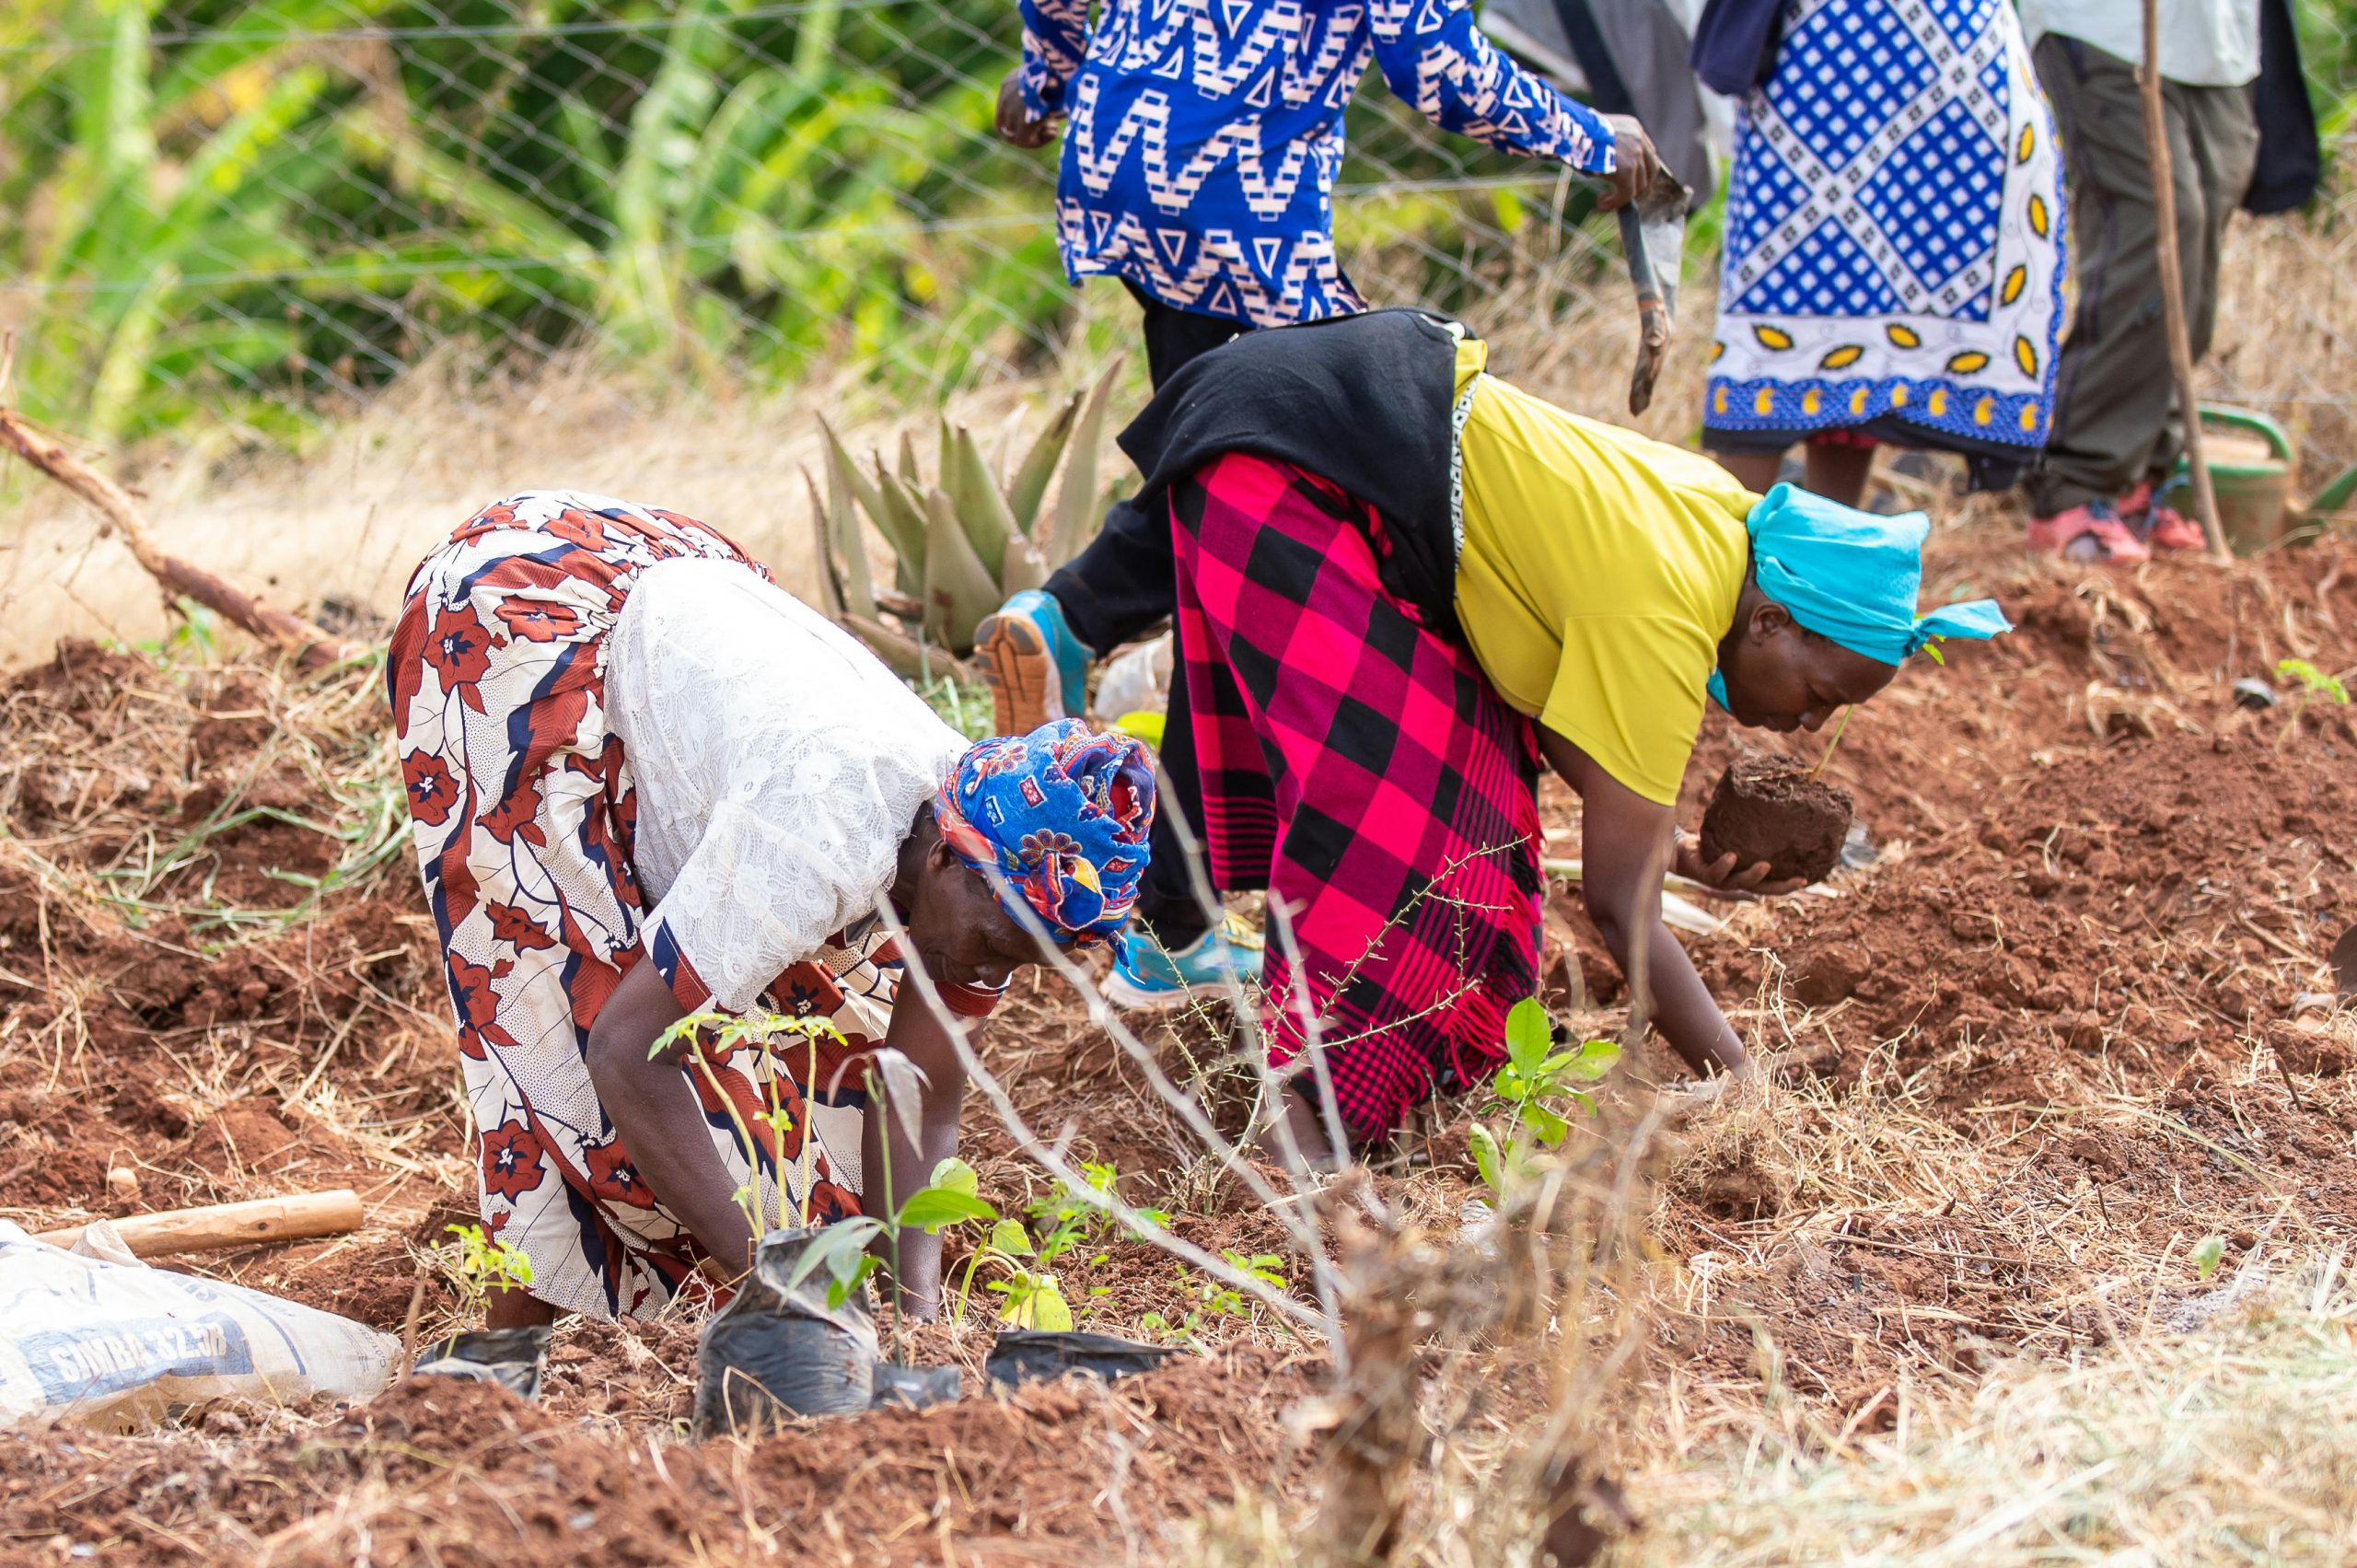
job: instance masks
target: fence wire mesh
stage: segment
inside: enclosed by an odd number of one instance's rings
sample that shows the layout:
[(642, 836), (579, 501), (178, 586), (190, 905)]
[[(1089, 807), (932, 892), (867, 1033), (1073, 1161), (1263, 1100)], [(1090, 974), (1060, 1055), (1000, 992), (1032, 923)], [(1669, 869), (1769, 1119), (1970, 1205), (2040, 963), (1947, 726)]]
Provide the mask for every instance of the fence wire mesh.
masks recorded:
[[(453, 354), (505, 368), (583, 350), (660, 373), (778, 383), (850, 365), (940, 388), (973, 383), (1055, 349), (1074, 313), (1051, 233), (1055, 155), (1011, 149), (989, 134), (993, 99), (1021, 33), (1007, 0), (33, 0), (0, 24), (0, 226), (6, 249), (0, 318), (17, 331), (18, 393), (32, 411), (100, 442), (122, 443), (192, 420), (226, 421), (263, 439), (295, 439), (430, 355)], [(1598, 253), (1550, 223), (1563, 192), (1555, 171), (1442, 136), (1371, 79), (1353, 110), (1341, 238), (1353, 270), (1393, 297), (1475, 312), (1519, 271)]]
[[(1020, 34), (1012, 0), (18, 0), (0, 20), (0, 319), (17, 332), (16, 392), (35, 414), (112, 445), (199, 422), (270, 443), (296, 442), (428, 357), (508, 370), (577, 353), (656, 374), (775, 386), (849, 366), (938, 392), (1023, 368), (1061, 347), (1077, 319), (1051, 232), (1055, 156), (1005, 147), (988, 133), (993, 99)], [(1503, 157), (1434, 130), (1370, 74), (1353, 107), (1338, 212), (1344, 261), (1373, 297), (1447, 308), (1488, 327), (1536, 299), (1550, 312), (1608, 289), (1609, 241), (1563, 219), (1584, 204), (1551, 165)], [(2234, 281), (2213, 383), (2347, 447), (2353, 442), (2338, 363), (2351, 228), (2349, 181), (2335, 195), (2239, 244), (2253, 272)], [(2299, 0), (2312, 92), (2329, 145), (2344, 139), (2357, 94), (2357, 11), (2328, 0)], [(2319, 329), (2293, 343), (2270, 327), (2293, 300)], [(1689, 274), (1702, 285), (1714, 258), (1696, 254)]]

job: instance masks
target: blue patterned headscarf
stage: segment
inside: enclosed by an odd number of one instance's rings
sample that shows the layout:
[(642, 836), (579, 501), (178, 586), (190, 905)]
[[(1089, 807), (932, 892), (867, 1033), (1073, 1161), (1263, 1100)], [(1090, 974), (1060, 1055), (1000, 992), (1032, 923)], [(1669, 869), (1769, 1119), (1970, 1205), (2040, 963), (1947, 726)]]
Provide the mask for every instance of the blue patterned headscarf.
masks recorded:
[(1091, 731), (1077, 720), (1059, 718), (1025, 736), (987, 738), (968, 749), (935, 798), (935, 819), (944, 838), (965, 864), (979, 872), (993, 866), (1053, 934), (1082, 941), (1108, 936), (1127, 921), (1150, 855), (1148, 838), (1156, 799), (1154, 775), (1144, 747), (1129, 737)]
[[(1918, 616), (1922, 550), (1931, 525), (1922, 512), (1889, 517), (1854, 509), (1789, 484), (1777, 484), (1747, 514), (1753, 575), (1763, 594), (1788, 609), (1797, 623), (1867, 657), (1896, 667), (1935, 639), (1954, 637), (1983, 640), (2013, 629), (1993, 598), (1957, 603)], [(1723, 677), (1715, 670), (1709, 680), (1711, 696), (1726, 707)]]

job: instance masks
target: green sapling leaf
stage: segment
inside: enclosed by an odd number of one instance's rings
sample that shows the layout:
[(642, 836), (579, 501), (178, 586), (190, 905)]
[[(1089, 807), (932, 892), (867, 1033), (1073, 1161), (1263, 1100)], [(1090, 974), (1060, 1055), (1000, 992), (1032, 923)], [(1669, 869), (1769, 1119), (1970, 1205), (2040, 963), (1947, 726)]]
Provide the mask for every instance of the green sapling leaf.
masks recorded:
[(1471, 1154), (1482, 1181), (1493, 1191), (1502, 1191), (1503, 1155), (1494, 1136), (1483, 1124), (1475, 1121), (1469, 1130), (1469, 1142)]
[(896, 1218), (899, 1226), (919, 1228), (933, 1235), (948, 1225), (973, 1221), (995, 1221), (1000, 1217), (993, 1205), (970, 1194), (939, 1187), (926, 1187), (908, 1196)]
[(1508, 1061), (1527, 1078), (1537, 1078), (1552, 1045), (1552, 1028), (1543, 1006), (1536, 998), (1523, 998), (1509, 1010), (1505, 1029)]
[(1028, 1233), (1019, 1220), (1010, 1217), (998, 1220), (993, 1227), (987, 1246), (1008, 1256), (1028, 1258), (1034, 1255), (1035, 1249)]
[(1620, 1060), (1622, 1052), (1620, 1045), (1615, 1040), (1600, 1039), (1585, 1042), (1568, 1070), (1570, 1075), (1584, 1081), (1596, 1081), (1606, 1075)]
[(2213, 1234), (2202, 1237), (2193, 1248), (2191, 1255), (2198, 1279), (2207, 1281), (2217, 1269), (2223, 1256), (2225, 1238), (2221, 1235)]
[(882, 1225), (873, 1217), (861, 1216), (837, 1221), (821, 1231), (802, 1251), (784, 1281), (784, 1289), (792, 1290), (823, 1268), (839, 1282), (845, 1274), (845, 1265), (861, 1257), (867, 1245), (882, 1231)]

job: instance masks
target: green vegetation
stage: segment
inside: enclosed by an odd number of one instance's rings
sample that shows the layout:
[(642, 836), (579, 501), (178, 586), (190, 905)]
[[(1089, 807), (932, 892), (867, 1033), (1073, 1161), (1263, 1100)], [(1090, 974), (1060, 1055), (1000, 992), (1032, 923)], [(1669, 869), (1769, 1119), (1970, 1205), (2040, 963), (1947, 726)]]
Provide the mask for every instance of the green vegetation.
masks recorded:
[[(1593, 1113), (1593, 1097), (1577, 1086), (1600, 1080), (1620, 1058), (1620, 1047), (1610, 1040), (1590, 1040), (1574, 1051), (1555, 1051), (1552, 1027), (1540, 1002), (1526, 997), (1509, 1011), (1505, 1034), (1507, 1059), (1492, 1081), (1489, 1101), (1469, 1132), (1470, 1149), (1480, 1177), (1495, 1195), (1504, 1195), (1545, 1153), (1562, 1148), (1572, 1125), (1561, 1107), (1566, 1101)], [(1502, 1112), (1505, 1118), (1502, 1130), (1493, 1130), (1492, 1123)]]
[(435, 1258), (460, 1301), (461, 1317), (470, 1321), (480, 1320), (490, 1295), (528, 1287), (534, 1275), (528, 1256), (506, 1243), (492, 1241), (479, 1225), (445, 1226), (454, 1240), (435, 1250)]
[[(639, 369), (655, 384), (786, 384), (818, 368), (856, 364), (932, 392), (969, 383), (1056, 343), (1069, 329), (1076, 295), (1061, 275), (1050, 218), (1054, 155), (1006, 148), (988, 133), (994, 87), (1013, 61), (1019, 24), (1007, 0), (868, 5), (820, 0), (27, 0), (0, 17), (0, 256), (19, 296), (18, 391), (29, 412), (103, 441), (225, 428), (233, 441), (290, 443), (430, 353), (481, 367), (584, 348)], [(1354, 120), (1341, 241), (1362, 274), (1382, 259), (1401, 274), (1388, 294), (1463, 308), (1515, 265), (1497, 238), (1544, 226), (1544, 171), (1434, 134), (1372, 83)]]
[[(940, 418), (935, 473), (929, 482), (919, 469), (913, 442), (904, 436), (895, 470), (877, 452), (865, 470), (825, 422), (827, 481), (823, 495), (810, 480), (818, 527), (821, 608), (857, 633), (904, 678), (929, 680), (928, 647), (944, 647), (960, 658), (972, 651), (977, 624), (1017, 591), (1037, 587), (1093, 539), (1104, 513), (1097, 479), (1097, 453), (1119, 361), (1086, 392), (1074, 393), (1015, 461), (1009, 450), (994, 464), (970, 429)], [(880, 598), (870, 579), (860, 517), (864, 515), (893, 550), (897, 611), (922, 623), (922, 643), (887, 628), (877, 620)], [(1065, 473), (1052, 512), (1044, 507), (1048, 487), (1061, 464)]]

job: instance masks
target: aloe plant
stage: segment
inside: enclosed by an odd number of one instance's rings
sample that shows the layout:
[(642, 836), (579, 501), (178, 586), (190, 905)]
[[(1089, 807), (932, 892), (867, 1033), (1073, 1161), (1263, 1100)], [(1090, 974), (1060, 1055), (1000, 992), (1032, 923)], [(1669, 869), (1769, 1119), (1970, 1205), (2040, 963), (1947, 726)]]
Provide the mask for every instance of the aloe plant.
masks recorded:
[[(1071, 395), (1027, 446), (1019, 460), (993, 467), (970, 429), (937, 420), (937, 457), (931, 480), (921, 473), (912, 441), (903, 437), (896, 468), (876, 453), (865, 471), (831, 426), (823, 421), (825, 489), (810, 477), (822, 607), (905, 675), (921, 671), (928, 646), (961, 659), (972, 651), (976, 625), (1018, 590), (1035, 587), (1087, 544), (1102, 523), (1097, 460), (1110, 394), (1120, 368), (1118, 359), (1090, 389)], [(895, 589), (880, 594), (872, 582), (859, 517), (864, 515), (892, 548)], [(1051, 511), (1045, 501), (1061, 459), (1063, 476)], [(915, 635), (885, 623), (880, 610), (914, 628)]]

